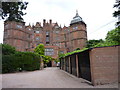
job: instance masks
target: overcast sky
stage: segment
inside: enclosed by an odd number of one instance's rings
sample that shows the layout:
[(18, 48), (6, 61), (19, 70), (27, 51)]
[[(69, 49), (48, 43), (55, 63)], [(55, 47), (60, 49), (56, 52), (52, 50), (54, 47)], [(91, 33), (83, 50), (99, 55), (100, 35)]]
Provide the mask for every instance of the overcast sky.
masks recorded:
[[(27, 26), (30, 23), (32, 25), (36, 23), (37, 22), (43, 22), (43, 19), (46, 19), (48, 22), (51, 18), (53, 23), (58, 22), (59, 26), (60, 25), (60, 23), (63, 28), (64, 24), (68, 27), (72, 19), (75, 15), (76, 14), (76, 10), (78, 10), (79, 15), (81, 16), (83, 20), (87, 25), (87, 29), (88, 39), (105, 39), (107, 32), (115, 28), (115, 23), (117, 20), (117, 18), (114, 18), (112, 14), (114, 12), (115, 8), (113, 8), (114, 3), (115, 5), (115, 0), (23, 0), (29, 2), (27, 10), (24, 12), (28, 12), (27, 13), (23, 18), (26, 23)], [(3, 41), (3, 29), (4, 31), (3, 23), (4, 23), (2, 19), (0, 22), (0, 43), (4, 42)]]

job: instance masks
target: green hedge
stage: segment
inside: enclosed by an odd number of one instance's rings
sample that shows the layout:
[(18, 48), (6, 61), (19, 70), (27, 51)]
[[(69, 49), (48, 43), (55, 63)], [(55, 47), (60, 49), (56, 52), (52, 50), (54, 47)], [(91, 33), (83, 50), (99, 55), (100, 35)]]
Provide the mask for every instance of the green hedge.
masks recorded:
[(39, 70), (40, 66), (40, 59), (39, 55), (31, 52), (16, 52), (15, 54), (7, 55), (3, 55), (2, 58), (2, 73), (9, 73), (19, 71), (21, 70), (19, 69), (27, 71)]
[(60, 55), (59, 58), (62, 58), (76, 53), (86, 51), (84, 50), (88, 50), (88, 48), (84, 48), (80, 50), (77, 50), (63, 54)]

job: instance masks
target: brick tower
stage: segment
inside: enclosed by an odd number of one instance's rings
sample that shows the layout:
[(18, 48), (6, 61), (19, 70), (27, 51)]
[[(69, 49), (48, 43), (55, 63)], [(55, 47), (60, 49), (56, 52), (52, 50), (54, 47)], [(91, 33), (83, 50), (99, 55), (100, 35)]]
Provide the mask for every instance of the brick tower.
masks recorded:
[(71, 46), (70, 47), (72, 51), (78, 48), (82, 49), (83, 48), (86, 46), (87, 37), (86, 24), (85, 23), (79, 15), (77, 10), (76, 12), (76, 16), (72, 18), (74, 19), (72, 21), (71, 19), (70, 28), (69, 26), (70, 32), (70, 44)]
[(8, 44), (12, 46), (16, 47), (16, 50), (21, 51), (27, 51), (30, 47), (31, 49), (32, 37), (32, 33), (30, 27), (27, 27), (26, 29), (25, 24), (24, 22), (7, 21), (5, 21), (4, 24), (4, 38), (3, 43)]

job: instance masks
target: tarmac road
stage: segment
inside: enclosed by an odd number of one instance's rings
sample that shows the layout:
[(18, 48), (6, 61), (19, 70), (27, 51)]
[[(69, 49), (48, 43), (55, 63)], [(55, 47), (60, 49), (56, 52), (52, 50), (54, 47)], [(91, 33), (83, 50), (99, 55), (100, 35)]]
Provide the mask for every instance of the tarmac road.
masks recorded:
[(76, 77), (56, 67), (52, 67), (50, 68), (46, 68), (42, 70), (40, 70), (29, 72), (22, 72), (18, 73), (4, 74), (2, 76), (2, 88), (116, 88), (118, 87), (117, 83), (111, 84), (102, 85), (96, 86), (92, 86), (91, 83), (86, 81), (86, 80), (79, 78)]

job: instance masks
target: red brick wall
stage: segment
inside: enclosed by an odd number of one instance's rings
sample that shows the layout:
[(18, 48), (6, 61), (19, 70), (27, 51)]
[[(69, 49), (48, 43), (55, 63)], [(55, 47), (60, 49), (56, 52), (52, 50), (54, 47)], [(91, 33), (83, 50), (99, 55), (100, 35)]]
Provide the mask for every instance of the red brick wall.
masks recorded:
[(111, 47), (107, 47), (95, 48), (90, 51), (90, 56), (91, 70), (92, 82), (94, 85), (103, 84), (109, 83), (118, 82), (118, 48), (120, 48), (120, 46), (115, 46)]

